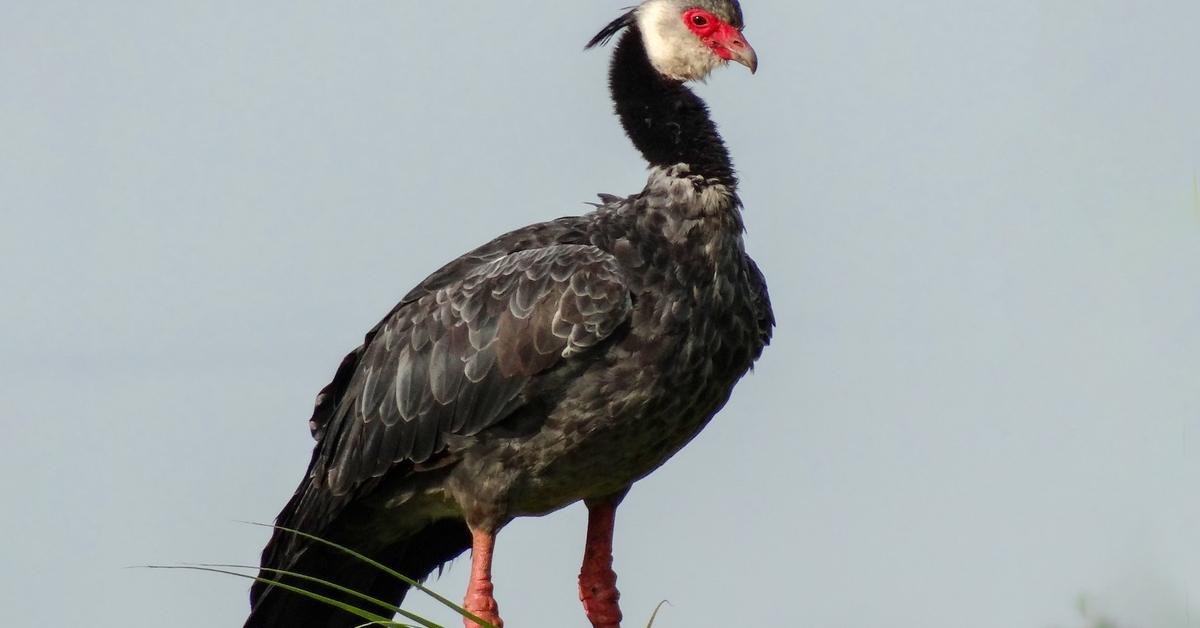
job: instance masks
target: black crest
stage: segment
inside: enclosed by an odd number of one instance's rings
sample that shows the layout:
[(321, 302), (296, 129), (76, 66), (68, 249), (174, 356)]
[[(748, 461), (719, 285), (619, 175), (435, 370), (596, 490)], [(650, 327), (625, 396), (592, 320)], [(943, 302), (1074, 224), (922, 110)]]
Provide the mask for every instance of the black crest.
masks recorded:
[(623, 29), (633, 25), (636, 21), (636, 8), (633, 8), (623, 15), (607, 25), (588, 42), (584, 49), (590, 49), (597, 46), (606, 44), (614, 35)]

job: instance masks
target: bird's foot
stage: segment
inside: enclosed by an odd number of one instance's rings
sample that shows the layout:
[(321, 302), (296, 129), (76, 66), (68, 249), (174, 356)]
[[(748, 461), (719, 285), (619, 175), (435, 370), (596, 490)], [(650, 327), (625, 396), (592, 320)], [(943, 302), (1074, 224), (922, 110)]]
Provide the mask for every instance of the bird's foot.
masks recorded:
[(619, 628), (623, 616), (619, 606), (619, 592), (616, 587), (616, 573), (605, 564), (589, 570), (586, 564), (579, 577), (580, 598), (584, 607), (585, 613), (593, 628)]
[[(493, 594), (493, 587), (490, 581), (476, 581), (471, 584), (463, 604), (463, 608), (496, 628), (503, 628), (504, 624), (499, 615), (498, 606)], [(469, 618), (464, 618), (464, 628), (482, 628), (482, 626)]]

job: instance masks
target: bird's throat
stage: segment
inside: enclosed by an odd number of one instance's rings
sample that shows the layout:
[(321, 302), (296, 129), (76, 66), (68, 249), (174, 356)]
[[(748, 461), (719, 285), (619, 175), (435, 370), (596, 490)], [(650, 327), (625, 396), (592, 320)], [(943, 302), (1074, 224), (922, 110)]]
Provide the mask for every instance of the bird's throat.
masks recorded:
[(610, 88), (616, 111), (629, 138), (651, 165), (663, 167), (686, 164), (692, 174), (717, 181), (733, 191), (737, 182), (728, 151), (708, 113), (707, 106), (697, 95), (679, 81), (667, 78), (654, 69), (648, 58), (641, 34), (635, 26), (623, 34), (615, 49), (610, 70)]

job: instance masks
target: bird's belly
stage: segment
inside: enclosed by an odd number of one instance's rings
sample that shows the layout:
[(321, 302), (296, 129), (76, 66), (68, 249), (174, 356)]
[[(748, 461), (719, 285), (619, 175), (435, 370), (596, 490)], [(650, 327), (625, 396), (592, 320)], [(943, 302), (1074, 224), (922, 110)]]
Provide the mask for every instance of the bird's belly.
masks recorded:
[[(692, 346), (687, 350), (677, 350), (667, 343), (658, 360), (632, 360), (617, 347), (608, 358), (572, 379), (535, 433), (493, 441), (474, 463), (465, 466), (475, 483), (471, 499), (476, 507), (501, 512), (513, 517), (548, 513), (580, 500), (618, 493), (663, 464), (698, 433), (727, 400), (737, 379), (749, 368), (750, 360), (733, 365), (715, 363), (712, 347)], [(491, 486), (492, 506), (477, 488), (484, 477)]]
[(701, 431), (727, 397), (728, 391), (718, 396), (696, 392), (704, 399), (676, 400), (663, 404), (660, 411), (612, 417), (600, 414), (580, 423), (577, 415), (571, 419), (569, 428), (549, 434), (550, 447), (530, 457), (530, 465), (512, 495), (514, 509), (531, 514), (550, 511), (582, 499), (600, 497), (623, 491), (631, 484), (657, 469)]

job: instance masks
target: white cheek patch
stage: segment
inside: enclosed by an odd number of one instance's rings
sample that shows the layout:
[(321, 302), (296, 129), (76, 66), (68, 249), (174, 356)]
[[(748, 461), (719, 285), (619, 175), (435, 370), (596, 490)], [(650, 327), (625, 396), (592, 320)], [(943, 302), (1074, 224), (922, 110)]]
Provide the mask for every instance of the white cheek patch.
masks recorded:
[(669, 0), (653, 0), (640, 6), (637, 11), (637, 21), (650, 62), (659, 72), (668, 77), (679, 81), (702, 80), (724, 61), (705, 46), (687, 27), (683, 22), (677, 6)]
[(639, 7), (637, 14), (638, 27), (642, 35), (645, 48), (652, 63), (658, 68), (660, 62), (667, 60), (671, 56), (671, 52), (675, 45), (667, 41), (664, 34), (665, 20), (671, 17), (667, 15), (668, 3), (658, 2), (648, 2)]

